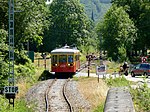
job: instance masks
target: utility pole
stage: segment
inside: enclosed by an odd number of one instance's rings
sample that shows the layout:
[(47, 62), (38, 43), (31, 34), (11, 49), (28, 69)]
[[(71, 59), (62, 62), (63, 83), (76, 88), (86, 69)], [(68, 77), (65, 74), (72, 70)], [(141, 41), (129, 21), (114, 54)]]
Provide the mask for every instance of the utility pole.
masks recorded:
[(9, 34), (8, 37), (9, 35), (9, 73), (8, 71), (9, 76), (8, 83), (9, 81), (9, 86), (5, 86), (4, 89), (4, 93), (7, 99), (9, 99), (9, 103), (13, 105), (14, 108), (14, 101), (16, 94), (17, 92), (18, 94), (18, 88), (17, 86), (13, 86), (15, 85), (15, 81), (14, 68), (14, 0), (9, 0), (9, 32), (8, 30)]

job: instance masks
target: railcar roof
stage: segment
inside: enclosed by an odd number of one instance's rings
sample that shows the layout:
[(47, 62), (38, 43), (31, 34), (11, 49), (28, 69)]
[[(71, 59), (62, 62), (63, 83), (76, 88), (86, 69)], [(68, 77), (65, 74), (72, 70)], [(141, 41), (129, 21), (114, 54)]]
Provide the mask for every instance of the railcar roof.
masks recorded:
[(60, 49), (55, 49), (51, 51), (51, 54), (58, 53), (76, 53), (80, 52), (80, 51), (76, 49), (74, 49), (66, 48), (68, 49), (64, 48), (58, 48)]

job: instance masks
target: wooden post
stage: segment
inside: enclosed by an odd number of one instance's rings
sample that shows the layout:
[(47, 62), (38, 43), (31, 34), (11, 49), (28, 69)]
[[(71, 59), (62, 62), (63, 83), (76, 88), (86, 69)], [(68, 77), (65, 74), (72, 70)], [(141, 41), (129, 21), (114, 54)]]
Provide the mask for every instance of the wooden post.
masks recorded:
[(40, 62), (38, 57), (38, 68), (40, 66)]
[(44, 59), (45, 71), (46, 69), (46, 55)]
[(90, 75), (90, 57), (88, 60), (88, 78)]

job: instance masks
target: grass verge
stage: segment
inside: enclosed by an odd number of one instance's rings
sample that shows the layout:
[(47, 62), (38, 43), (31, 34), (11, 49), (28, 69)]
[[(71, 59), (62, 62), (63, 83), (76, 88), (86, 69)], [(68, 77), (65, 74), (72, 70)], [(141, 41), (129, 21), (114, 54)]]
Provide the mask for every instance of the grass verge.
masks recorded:
[(30, 77), (29, 76), (27, 77), (21, 77), (19, 78), (17, 84), (15, 85), (17, 85), (19, 89), (19, 93), (16, 96), (14, 109), (13, 106), (14, 105), (9, 105), (9, 100), (5, 98), (5, 96), (4, 95), (0, 95), (0, 112), (34, 112), (33, 107), (35, 106), (33, 105), (27, 105), (25, 98), (26, 93), (30, 87), (34, 84), (38, 82), (38, 79), (40, 75), (41, 75), (44, 70), (45, 69), (37, 68), (35, 72), (35, 75), (34, 75)]
[(97, 111), (101, 108), (102, 111), (103, 107), (102, 105), (104, 105), (105, 99), (107, 95), (108, 88), (105, 82), (101, 79), (100, 79), (98, 84), (97, 78), (79, 77), (80, 78), (75, 77), (74, 80), (78, 81), (78, 89), (81, 94), (83, 94), (85, 99), (90, 102), (90, 103), (92, 107), (92, 111), (99, 112)]

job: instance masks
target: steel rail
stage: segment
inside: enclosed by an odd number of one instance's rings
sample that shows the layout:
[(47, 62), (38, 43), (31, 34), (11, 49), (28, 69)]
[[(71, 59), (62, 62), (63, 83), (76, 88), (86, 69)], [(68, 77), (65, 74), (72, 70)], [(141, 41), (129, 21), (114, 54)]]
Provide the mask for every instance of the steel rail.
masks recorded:
[(73, 112), (73, 108), (67, 97), (65, 91), (66, 93), (66, 87), (69, 80), (70, 79), (66, 80), (65, 85), (64, 83), (63, 90), (62, 89), (64, 98), (68, 105), (70, 112)]
[(49, 112), (49, 103), (48, 94), (50, 90), (50, 89), (54, 83), (57, 79), (54, 79), (48, 88), (45, 93), (45, 98), (46, 108), (46, 112)]

